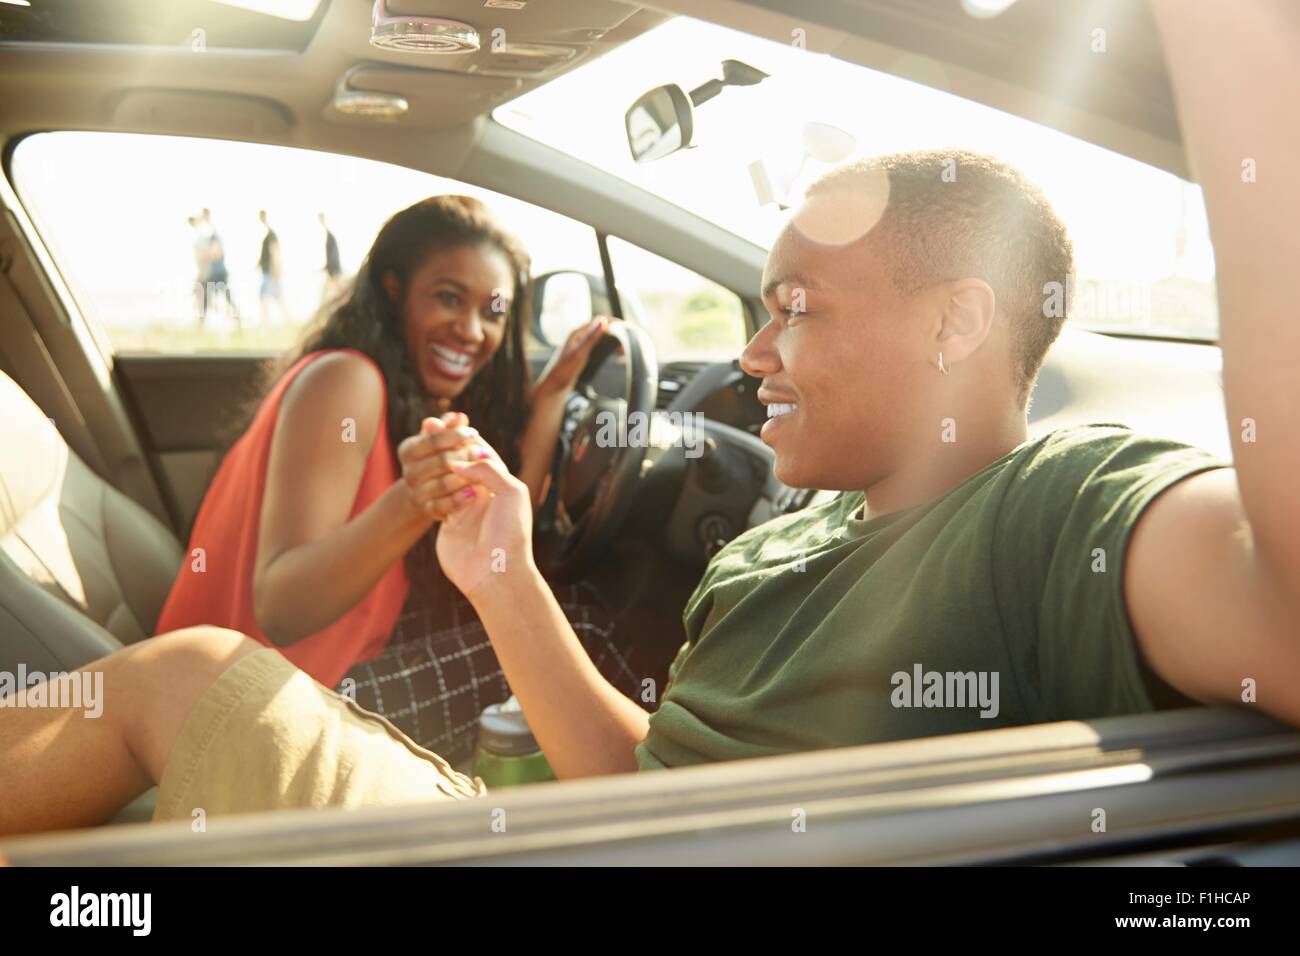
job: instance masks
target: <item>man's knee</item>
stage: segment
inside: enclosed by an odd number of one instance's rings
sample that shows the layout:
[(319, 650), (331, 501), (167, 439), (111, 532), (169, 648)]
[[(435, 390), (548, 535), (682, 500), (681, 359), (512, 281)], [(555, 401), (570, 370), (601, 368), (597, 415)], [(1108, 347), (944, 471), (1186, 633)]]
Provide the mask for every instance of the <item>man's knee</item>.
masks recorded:
[(123, 732), (139, 763), (156, 781), (175, 740), (194, 705), (226, 669), (241, 658), (264, 646), (237, 631), (209, 626), (200, 626), (174, 631), (133, 644), (106, 661), (106, 698), (123, 724)]
[(104, 672), (108, 680), (115, 680), (143, 691), (149, 690), (145, 685), (156, 679), (168, 683), (183, 675), (189, 675), (202, 679), (205, 675), (216, 676), (233, 662), (263, 646), (240, 632), (215, 626), (196, 626), (168, 632), (132, 643), (99, 660), (84, 666), (84, 670)]
[(143, 655), (149, 659), (167, 661), (167, 666), (194, 671), (214, 671), (213, 678), (236, 660), (265, 646), (238, 631), (215, 626), (199, 625), (165, 633), (140, 644), (149, 646)]

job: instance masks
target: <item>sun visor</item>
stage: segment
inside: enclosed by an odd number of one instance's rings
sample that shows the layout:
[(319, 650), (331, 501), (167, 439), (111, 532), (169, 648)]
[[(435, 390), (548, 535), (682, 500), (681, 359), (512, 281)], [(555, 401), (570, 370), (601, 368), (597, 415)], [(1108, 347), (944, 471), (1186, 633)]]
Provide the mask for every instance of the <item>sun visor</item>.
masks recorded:
[(111, 111), (113, 127), (141, 132), (171, 133), (201, 123), (204, 135), (217, 138), (260, 139), (274, 140), (286, 135), (293, 125), (289, 113), (278, 104), (268, 99), (243, 95), (185, 91), (144, 89), (128, 91), (119, 96)]

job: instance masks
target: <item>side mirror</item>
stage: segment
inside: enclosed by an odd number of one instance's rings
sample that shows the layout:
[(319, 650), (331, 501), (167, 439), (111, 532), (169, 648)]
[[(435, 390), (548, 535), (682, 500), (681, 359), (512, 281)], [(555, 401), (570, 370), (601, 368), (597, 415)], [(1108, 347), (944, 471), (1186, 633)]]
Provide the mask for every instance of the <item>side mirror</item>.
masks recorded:
[(693, 108), (691, 100), (679, 86), (672, 84), (656, 88), (641, 96), (626, 113), (625, 124), (628, 142), (634, 160), (638, 163), (650, 162), (684, 148), (690, 144), (694, 129)]
[(533, 285), (533, 334), (538, 341), (552, 348), (561, 346), (572, 332), (598, 315), (610, 315), (611, 308), (603, 277), (571, 270), (560, 270), (535, 277)]

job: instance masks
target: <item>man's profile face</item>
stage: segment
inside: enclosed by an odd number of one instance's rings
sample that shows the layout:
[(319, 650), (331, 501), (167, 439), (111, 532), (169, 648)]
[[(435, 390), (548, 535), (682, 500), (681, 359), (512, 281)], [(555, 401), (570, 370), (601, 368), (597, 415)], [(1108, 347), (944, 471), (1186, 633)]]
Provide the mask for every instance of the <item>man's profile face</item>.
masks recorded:
[(749, 342), (740, 359), (745, 372), (762, 380), (759, 398), (768, 403), (794, 403), (795, 411), (767, 420), (760, 437), (776, 452), (775, 475), (788, 486), (860, 491), (896, 469), (915, 435), (929, 378), (940, 374), (926, 361), (919, 301), (896, 290), (890, 278), (889, 263), (870, 237), (887, 200), (887, 179), (880, 189), (839, 190), (810, 198), (798, 209), (771, 249), (763, 275), (764, 302), (772, 318)]

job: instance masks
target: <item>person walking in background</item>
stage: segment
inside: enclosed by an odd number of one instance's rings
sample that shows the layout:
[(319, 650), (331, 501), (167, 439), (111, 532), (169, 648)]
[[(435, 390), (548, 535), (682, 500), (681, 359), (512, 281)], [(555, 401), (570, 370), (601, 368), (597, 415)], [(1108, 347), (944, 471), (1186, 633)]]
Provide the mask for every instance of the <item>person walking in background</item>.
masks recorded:
[(323, 267), (325, 274), (322, 296), (322, 303), (326, 303), (333, 299), (341, 290), (343, 285), (341, 262), (337, 240), (327, 224), (325, 214), (322, 212), (318, 214), (318, 219), (325, 234), (325, 262)]
[(232, 296), (229, 283), (229, 275), (225, 260), (224, 246), (212, 220), (210, 209), (205, 208), (201, 211), (200, 228), (207, 241), (207, 270), (204, 289), (204, 313), (220, 299), (224, 299), (237, 329), (242, 329), (241, 316)]
[(270, 304), (274, 303), (282, 320), (288, 317), (282, 298), (281, 282), (282, 270), (281, 250), (276, 232), (270, 227), (266, 211), (260, 210), (258, 216), (266, 230), (262, 243), (258, 263), (261, 279), (260, 295), (261, 317), (263, 324), (269, 323), (270, 315)]
[(210, 270), (210, 247), (209, 236), (200, 219), (194, 216), (188, 216), (187, 222), (193, 233), (192, 245), (196, 268), (193, 299), (196, 322), (200, 330), (204, 327), (208, 306), (208, 278)]

